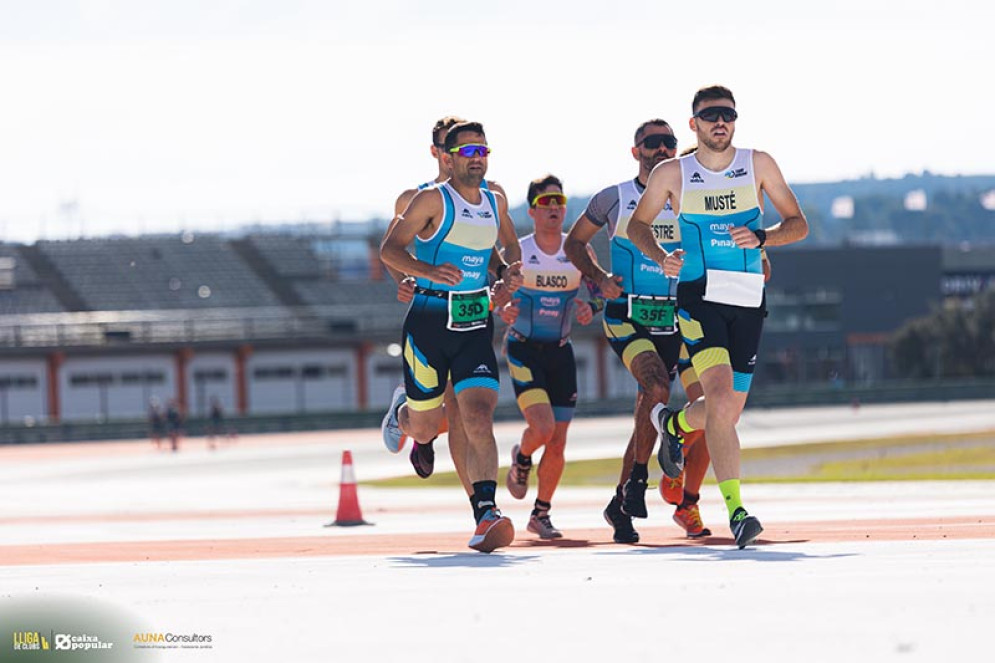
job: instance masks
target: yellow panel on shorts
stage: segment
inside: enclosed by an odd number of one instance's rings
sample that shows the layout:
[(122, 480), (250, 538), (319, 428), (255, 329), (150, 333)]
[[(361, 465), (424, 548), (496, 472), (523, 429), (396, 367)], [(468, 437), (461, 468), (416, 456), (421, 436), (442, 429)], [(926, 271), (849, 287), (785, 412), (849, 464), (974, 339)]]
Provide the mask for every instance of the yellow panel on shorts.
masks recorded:
[(709, 368), (720, 365), (730, 365), (730, 357), (727, 349), (718, 347), (713, 347), (702, 350), (693, 356), (692, 361), (693, 366), (699, 376), (703, 374)]
[(678, 315), (676, 318), (679, 331), (684, 338), (693, 341), (700, 340), (703, 336), (703, 332), (700, 323), (692, 318), (688, 318)]
[(509, 361), (509, 371), (511, 378), (520, 383), (528, 383), (532, 382), (534, 378), (531, 369), (525, 366), (517, 366)]
[(618, 324), (610, 324), (605, 320), (603, 318), (603, 324), (606, 334), (610, 337), (616, 339), (628, 337), (634, 334), (635, 330), (632, 324), (623, 322)]
[(649, 339), (640, 338), (628, 344), (623, 351), (622, 358), (624, 364), (631, 372), (631, 361), (638, 355), (645, 352), (657, 352), (654, 345)]
[(428, 390), (435, 390), (439, 385), (437, 371), (418, 359), (410, 343), (406, 339), (404, 351), (406, 360), (408, 365), (414, 372), (414, 379), (419, 385)]
[(549, 396), (545, 390), (541, 389), (530, 389), (517, 396), (517, 402), (520, 410), (524, 412), (528, 407), (539, 404), (550, 404)]
[(405, 399), (406, 404), (411, 410), (422, 412), (436, 409), (442, 406), (444, 398), (444, 394), (427, 400), (419, 401), (413, 400), (410, 398)]

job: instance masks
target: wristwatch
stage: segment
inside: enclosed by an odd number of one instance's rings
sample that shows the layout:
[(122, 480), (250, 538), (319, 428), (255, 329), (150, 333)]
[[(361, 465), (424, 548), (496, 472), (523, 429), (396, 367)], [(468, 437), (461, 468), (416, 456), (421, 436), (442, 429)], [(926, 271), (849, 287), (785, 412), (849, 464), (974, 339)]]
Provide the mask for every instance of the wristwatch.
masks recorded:
[(761, 228), (753, 231), (759, 241), (758, 249), (764, 246), (767, 238), (767, 234), (765, 230)]

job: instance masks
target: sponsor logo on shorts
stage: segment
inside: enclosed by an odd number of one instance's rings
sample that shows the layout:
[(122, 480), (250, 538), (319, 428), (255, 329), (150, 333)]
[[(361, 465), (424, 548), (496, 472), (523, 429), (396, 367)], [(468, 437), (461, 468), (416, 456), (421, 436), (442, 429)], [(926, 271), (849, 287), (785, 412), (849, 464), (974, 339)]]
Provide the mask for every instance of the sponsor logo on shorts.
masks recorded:
[(482, 374), (491, 375), (492, 373), (491, 369), (485, 364), (481, 364), (473, 370), (473, 374)]

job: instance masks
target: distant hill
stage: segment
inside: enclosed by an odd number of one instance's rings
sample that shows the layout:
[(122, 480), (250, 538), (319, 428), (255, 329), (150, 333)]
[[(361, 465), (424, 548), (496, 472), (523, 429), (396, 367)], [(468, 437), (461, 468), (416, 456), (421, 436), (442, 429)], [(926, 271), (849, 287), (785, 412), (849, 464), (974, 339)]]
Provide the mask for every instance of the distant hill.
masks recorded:
[[(982, 207), (981, 196), (995, 191), (995, 175), (961, 176), (941, 176), (926, 172), (921, 175), (909, 175), (894, 179), (880, 179), (872, 177), (837, 182), (793, 184), (793, 188), (810, 222), (811, 232), (804, 245), (836, 246), (846, 244), (936, 244), (956, 246), (966, 242), (974, 244), (995, 244), (995, 210)], [(567, 222), (568, 227), (584, 210), (591, 195), (572, 197), (568, 205)], [(510, 211), (522, 233), (531, 231), (531, 222), (527, 213), (527, 206), (523, 203)], [(853, 199), (853, 214), (851, 218), (836, 218), (833, 214), (834, 201), (842, 197)], [(921, 190), (925, 196), (925, 210), (906, 210), (906, 195)], [(772, 225), (780, 219), (768, 203), (765, 225)]]

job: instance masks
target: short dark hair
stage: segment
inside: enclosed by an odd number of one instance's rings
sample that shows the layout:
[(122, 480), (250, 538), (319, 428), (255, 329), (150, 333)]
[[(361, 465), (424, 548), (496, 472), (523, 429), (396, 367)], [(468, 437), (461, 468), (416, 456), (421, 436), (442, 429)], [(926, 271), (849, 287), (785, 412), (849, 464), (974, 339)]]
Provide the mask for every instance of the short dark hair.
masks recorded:
[(445, 140), (444, 147), (447, 153), (458, 144), (457, 141), (458, 137), (461, 132), (469, 132), (478, 133), (484, 135), (485, 133), (482, 124), (478, 122), (464, 121), (455, 124), (448, 129)]
[(655, 118), (643, 122), (636, 130), (634, 136), (634, 145), (638, 145), (642, 137), (642, 135), (649, 126), (658, 126), (670, 128), (669, 122), (659, 118)]
[(720, 85), (714, 85), (700, 88), (694, 96), (692, 104), (692, 114), (697, 112), (699, 104), (705, 101), (727, 99), (735, 105), (735, 99), (730, 89)]
[(432, 137), (433, 145), (441, 148), (444, 144), (445, 135), (451, 127), (458, 123), (467, 121), (458, 116), (446, 116), (438, 120), (435, 124), (432, 130)]
[(532, 180), (529, 185), (527, 195), (527, 204), (532, 207), (532, 202), (539, 191), (549, 186), (556, 186), (563, 190), (563, 185), (561, 180), (553, 174), (548, 174), (539, 178)]

